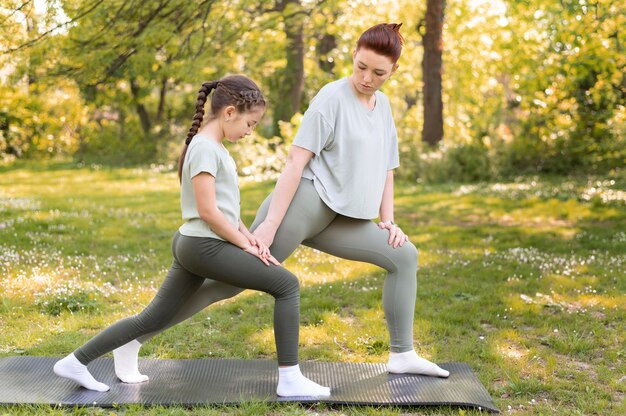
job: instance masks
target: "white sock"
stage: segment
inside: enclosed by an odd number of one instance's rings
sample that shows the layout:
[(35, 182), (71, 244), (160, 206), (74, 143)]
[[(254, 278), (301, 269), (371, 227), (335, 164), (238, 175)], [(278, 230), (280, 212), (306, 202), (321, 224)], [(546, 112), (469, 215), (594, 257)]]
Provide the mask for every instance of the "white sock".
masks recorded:
[(434, 376), (446, 378), (449, 376), (449, 372), (441, 368), (436, 364), (418, 356), (414, 350), (406, 352), (400, 353), (391, 352), (389, 358), (387, 368), (390, 373), (407, 373)]
[(277, 389), (277, 395), (282, 397), (305, 396), (330, 396), (330, 388), (322, 386), (305, 377), (301, 372), (298, 365), (279, 368), (279, 379)]
[(105, 392), (109, 390), (109, 386), (106, 385), (95, 380), (88, 370), (86, 366), (81, 363), (73, 354), (73, 353), (60, 360), (54, 365), (53, 370), (58, 376), (70, 379), (87, 389), (101, 392)]
[(113, 351), (115, 372), (118, 378), (123, 382), (132, 384), (145, 382), (149, 380), (149, 377), (140, 373), (138, 367), (138, 354), (142, 344), (138, 340), (133, 340)]

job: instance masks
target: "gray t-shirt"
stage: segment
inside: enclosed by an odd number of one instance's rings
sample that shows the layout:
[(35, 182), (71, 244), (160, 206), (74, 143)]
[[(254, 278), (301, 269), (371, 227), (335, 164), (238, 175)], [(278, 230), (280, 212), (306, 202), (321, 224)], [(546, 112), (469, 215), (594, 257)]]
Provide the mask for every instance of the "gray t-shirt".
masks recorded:
[(202, 135), (195, 135), (187, 150), (182, 170), (181, 193), (181, 209), (183, 218), (186, 222), (178, 229), (182, 235), (197, 237), (209, 237), (224, 240), (212, 230), (206, 222), (200, 218), (197, 208), (197, 204), (192, 184), (192, 179), (201, 172), (206, 172), (215, 177), (215, 187), (217, 206), (235, 228), (239, 229), (240, 207), (240, 195), (238, 185), (238, 177), (235, 163), (225, 147)]
[(388, 99), (381, 91), (375, 91), (376, 104), (373, 110), (368, 110), (358, 99), (351, 86), (348, 77), (326, 84), (313, 99), (303, 117), (301, 125), (292, 143), (316, 154), (305, 168), (302, 176), (313, 181), (320, 198), (335, 212), (352, 218), (371, 219), (378, 216), (382, 198), (387, 172), (399, 166), (398, 143), (397, 133)]

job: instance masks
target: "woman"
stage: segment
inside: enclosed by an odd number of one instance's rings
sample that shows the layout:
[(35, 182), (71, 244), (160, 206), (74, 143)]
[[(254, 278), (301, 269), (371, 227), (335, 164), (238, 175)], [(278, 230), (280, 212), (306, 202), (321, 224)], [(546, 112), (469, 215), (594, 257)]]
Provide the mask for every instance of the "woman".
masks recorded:
[[(140, 336), (164, 329), (178, 311), (196, 292), (206, 279), (233, 287), (260, 290), (270, 294), (275, 298), (274, 319), (275, 338), (279, 367), (277, 394), (281, 396), (330, 396), (330, 390), (308, 379), (301, 374), (298, 364), (299, 302), (300, 296), (298, 279), (280, 265), (261, 241), (251, 234), (240, 219), (240, 200), (235, 163), (222, 143), (224, 139), (234, 142), (250, 134), (265, 112), (265, 100), (255, 83), (242, 75), (232, 75), (220, 80), (204, 83), (199, 92), (194, 119), (179, 162), (179, 177), (181, 181), (181, 206), (184, 223), (174, 235), (172, 246), (174, 261), (167, 276), (152, 302), (139, 314), (115, 323), (69, 355), (55, 364), (54, 371), (59, 376), (71, 379), (87, 389), (98, 391), (108, 391), (110, 387), (95, 380), (86, 367), (88, 363)], [(206, 124), (198, 131), (203, 120), (205, 103), (212, 90), (211, 116)], [(148, 377), (135, 375), (135, 382), (145, 381)]]
[[(397, 69), (403, 41), (399, 31), (401, 24), (384, 24), (371, 27), (362, 34), (353, 53), (353, 72), (351, 76), (330, 83), (323, 87), (311, 102), (291, 147), (286, 164), (273, 192), (263, 203), (251, 228), (254, 235), (270, 248), (276, 259), (282, 262), (301, 244), (347, 259), (362, 261), (380, 266), (388, 272), (383, 291), (383, 305), (390, 335), (389, 372), (448, 377), (449, 372), (416, 354), (413, 347), (413, 321), (416, 297), (417, 251), (400, 228), (394, 223), (393, 194), (393, 170), (399, 166), (397, 134), (388, 99), (379, 89)], [(232, 296), (236, 289), (211, 286), (207, 282), (180, 312), (170, 325), (187, 318), (210, 304), (216, 299)], [(125, 370), (139, 376), (137, 369), (137, 352), (145, 337), (123, 347), (119, 354), (119, 361), (125, 363)], [(371, 219), (378, 216), (380, 220), (376, 225)]]

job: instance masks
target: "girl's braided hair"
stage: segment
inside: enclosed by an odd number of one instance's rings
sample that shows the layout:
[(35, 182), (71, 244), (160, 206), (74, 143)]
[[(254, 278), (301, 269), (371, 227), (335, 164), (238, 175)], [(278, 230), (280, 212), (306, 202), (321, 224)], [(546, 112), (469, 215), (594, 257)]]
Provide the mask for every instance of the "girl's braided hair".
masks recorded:
[(223, 108), (230, 106), (234, 106), (239, 113), (244, 113), (249, 111), (256, 106), (265, 106), (266, 102), (264, 97), (257, 85), (251, 80), (245, 76), (241, 75), (230, 75), (216, 81), (212, 81), (204, 82), (199, 90), (196, 105), (196, 109), (191, 126), (187, 134), (184, 148), (179, 159), (178, 172), (179, 180), (182, 180), (182, 169), (187, 149), (193, 138), (197, 133), (203, 122), (205, 113), (205, 105), (208, 98), (212, 91), (211, 101), (211, 114), (209, 120), (215, 118)]

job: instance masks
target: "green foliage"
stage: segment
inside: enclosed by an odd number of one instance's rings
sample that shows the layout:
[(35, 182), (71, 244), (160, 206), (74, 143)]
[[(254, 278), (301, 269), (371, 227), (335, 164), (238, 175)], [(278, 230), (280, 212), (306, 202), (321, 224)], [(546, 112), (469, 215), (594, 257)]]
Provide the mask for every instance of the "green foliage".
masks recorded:
[[(351, 56), (358, 34), (373, 23), (402, 20), (405, 43), (398, 70), (382, 89), (391, 101), (401, 144), (403, 177), (434, 181), (451, 179), (468, 181), (531, 172), (565, 173), (578, 172), (606, 172), (626, 164), (626, 31), (626, 4), (611, 0), (518, 1), (446, 0), (443, 54), (444, 144), (434, 152), (419, 143), (423, 108), (421, 101), (422, 20), (425, 4), (407, 0), (373, 2), (368, 1), (326, 0), (319, 4), (298, 0), (260, 3), (249, 0), (193, 2), (179, 0), (145, 3), (141, 8), (122, 0), (95, 3), (85, 0), (48, 1), (44, 10), (32, 3), (7, 0), (0, 12), (0, 160), (71, 155), (82, 161), (112, 164), (132, 164), (142, 162), (175, 162), (194, 110), (197, 89), (202, 81), (241, 71), (257, 81), (269, 99), (268, 114), (248, 150), (239, 149), (245, 170), (255, 177), (271, 178), (286, 153), (283, 146), (293, 134), (274, 122), (285, 115), (305, 111), (311, 98), (327, 82), (351, 74)], [(294, 90), (301, 65), (305, 75), (300, 91)], [(294, 41), (302, 31), (302, 63)], [(291, 101), (301, 95), (299, 105)]]
[(35, 306), (43, 313), (54, 316), (58, 316), (63, 312), (92, 312), (99, 308), (98, 295), (100, 294), (98, 289), (92, 288), (88, 288), (76, 287), (72, 285), (65, 285), (52, 290), (35, 294)]
[(62, 82), (48, 88), (41, 84), (13, 87), (0, 84), (0, 159), (33, 158), (44, 156), (72, 155), (79, 149), (81, 137), (81, 129), (85, 120), (85, 109), (80, 99), (77, 99), (77, 88), (70, 82)]

